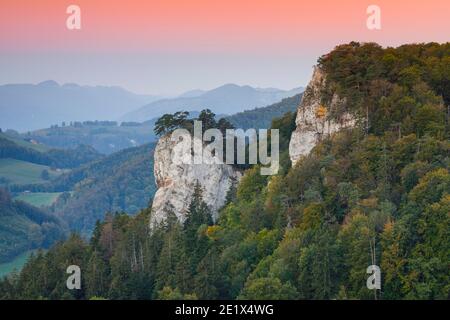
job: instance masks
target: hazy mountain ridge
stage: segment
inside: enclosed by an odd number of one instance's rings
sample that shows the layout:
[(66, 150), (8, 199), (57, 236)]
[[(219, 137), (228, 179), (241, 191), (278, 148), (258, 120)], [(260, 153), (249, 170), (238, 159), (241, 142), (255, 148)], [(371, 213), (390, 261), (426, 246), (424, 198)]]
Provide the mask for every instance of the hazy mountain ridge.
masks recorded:
[(107, 120), (116, 119), (124, 114), (161, 97), (135, 94), (117, 86), (82, 86), (75, 84), (67, 84), (61, 85), (51, 80), (37, 84), (9, 84), (0, 86), (0, 108), (2, 116), (0, 120), (0, 128), (9, 128), (21, 131), (34, 130), (47, 127), (63, 121), (82, 121), (90, 119)]
[[(180, 110), (191, 111), (196, 111), (208, 108), (217, 114), (232, 114), (259, 107), (264, 107), (279, 101), (284, 98), (293, 96), (303, 91), (303, 88), (297, 88), (287, 91), (271, 88), (268, 89), (254, 88), (250, 86), (241, 86), (234, 84), (227, 84), (203, 93), (198, 96), (190, 96), (193, 93), (188, 93), (176, 98), (158, 100), (129, 113), (120, 118), (123, 121), (145, 121), (152, 118), (158, 117), (166, 113), (173, 113)], [(201, 93), (198, 91), (194, 91), (194, 95)]]

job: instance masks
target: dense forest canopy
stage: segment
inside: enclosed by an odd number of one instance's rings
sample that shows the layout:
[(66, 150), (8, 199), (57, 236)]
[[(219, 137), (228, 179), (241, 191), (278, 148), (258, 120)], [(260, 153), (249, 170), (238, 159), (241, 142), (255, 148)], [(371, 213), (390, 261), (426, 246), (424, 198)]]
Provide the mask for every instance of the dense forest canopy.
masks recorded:
[(330, 110), (331, 117), (337, 117), (347, 110), (359, 116), (369, 132), (380, 135), (387, 131), (394, 131), (404, 135), (413, 133), (418, 136), (422, 136), (427, 133), (441, 137), (448, 136), (448, 118), (450, 102), (450, 43), (440, 44), (435, 43), (408, 45), (385, 49), (374, 43), (362, 44), (355, 42), (349, 44), (338, 46), (335, 50), (319, 59), (319, 65), (325, 72), (327, 76), (327, 87), (322, 94), (324, 105), (328, 105), (334, 93), (346, 98), (345, 110)]
[[(341, 112), (351, 112), (359, 117), (359, 125), (353, 129), (340, 132), (320, 142), (309, 155), (301, 159), (291, 168), (287, 150), (291, 133), (295, 128), (295, 114), (288, 113), (272, 122), (272, 127), (280, 129), (282, 170), (278, 176), (260, 176), (258, 166), (248, 169), (237, 188), (230, 191), (217, 223), (213, 224), (203, 201), (201, 188), (196, 188), (185, 224), (180, 224), (171, 211), (167, 212), (167, 220), (160, 226), (149, 231), (150, 207), (134, 217), (123, 214), (108, 215), (103, 222), (98, 222), (89, 244), (75, 234), (46, 253), (39, 253), (31, 258), (21, 273), (0, 282), (0, 298), (90, 299), (306, 299), (450, 299), (450, 151), (448, 111), (450, 44), (420, 44), (384, 49), (375, 44), (350, 43), (339, 47), (319, 60), (319, 64), (327, 73), (327, 87), (323, 95), (325, 108), (334, 91), (348, 101), (344, 110), (330, 110), (330, 117), (339, 117)], [(83, 269), (82, 290), (68, 291), (65, 287), (67, 260)], [(382, 272), (382, 290), (376, 294), (366, 288), (366, 267), (373, 264), (380, 265)]]

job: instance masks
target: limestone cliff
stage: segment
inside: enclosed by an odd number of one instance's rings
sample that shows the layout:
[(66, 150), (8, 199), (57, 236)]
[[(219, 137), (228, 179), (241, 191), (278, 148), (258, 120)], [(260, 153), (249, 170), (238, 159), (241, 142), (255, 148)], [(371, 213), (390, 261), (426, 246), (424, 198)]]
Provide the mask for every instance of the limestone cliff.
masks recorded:
[(329, 119), (328, 112), (334, 108), (338, 108), (342, 109), (343, 104), (345, 106), (346, 100), (340, 98), (337, 94), (333, 94), (329, 105), (322, 105), (322, 95), (325, 88), (326, 78), (325, 74), (319, 67), (315, 67), (312, 78), (304, 92), (301, 103), (297, 110), (296, 123), (296, 128), (291, 137), (289, 148), (289, 153), (293, 165), (303, 156), (308, 154), (319, 141), (324, 137), (345, 128), (352, 127), (355, 125), (355, 118), (348, 113), (344, 113), (338, 120)]
[(195, 138), (186, 135), (181, 137), (180, 141), (172, 141), (170, 134), (160, 138), (156, 147), (154, 155), (154, 172), (156, 183), (158, 189), (154, 197), (152, 206), (151, 225), (156, 222), (160, 222), (165, 219), (169, 210), (173, 212), (181, 222), (185, 219), (194, 189), (197, 180), (203, 189), (203, 199), (210, 209), (214, 220), (217, 219), (218, 211), (225, 203), (227, 193), (233, 183), (237, 183), (242, 175), (230, 165), (222, 164), (187, 164), (182, 160), (192, 156), (185, 150), (190, 149), (190, 145), (186, 148), (186, 144)]

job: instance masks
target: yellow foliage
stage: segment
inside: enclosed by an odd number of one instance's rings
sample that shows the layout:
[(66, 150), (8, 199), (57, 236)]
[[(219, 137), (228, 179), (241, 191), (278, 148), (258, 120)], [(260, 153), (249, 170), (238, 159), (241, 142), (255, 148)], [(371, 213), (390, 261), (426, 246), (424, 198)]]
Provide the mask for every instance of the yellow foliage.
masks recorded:
[(363, 199), (359, 201), (359, 205), (365, 208), (369, 209), (373, 209), (377, 208), (378, 204), (378, 198), (374, 197), (369, 198)]
[(325, 106), (321, 105), (316, 109), (316, 117), (318, 118), (322, 118), (326, 116), (327, 112), (327, 108)]
[(219, 227), (221, 226), (215, 225), (211, 226), (208, 226), (207, 230), (206, 231), (206, 235), (209, 239), (213, 240), (217, 240), (218, 238), (218, 232), (221, 228)]

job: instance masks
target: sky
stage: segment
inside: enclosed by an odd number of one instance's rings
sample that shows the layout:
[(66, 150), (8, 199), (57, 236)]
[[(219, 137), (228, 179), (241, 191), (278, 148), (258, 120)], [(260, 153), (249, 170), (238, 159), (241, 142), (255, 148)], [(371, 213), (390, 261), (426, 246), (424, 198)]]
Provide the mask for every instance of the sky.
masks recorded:
[[(76, 83), (86, 85), (118, 85), (137, 93), (156, 94), (174, 94), (193, 89), (211, 89), (226, 83), (248, 84), (257, 87), (275, 87), (286, 89), (306, 85), (319, 56), (332, 50), (336, 45), (352, 41), (377, 42), (386, 47), (415, 42), (445, 42), (450, 40), (450, 0), (442, 0), (216, 0), (0, 0), (0, 84), (13, 83), (36, 83), (50, 79), (63, 83)], [(74, 4), (81, 8), (81, 30), (70, 30), (66, 27), (67, 7)], [(369, 30), (366, 25), (368, 6), (374, 4), (381, 8), (381, 30)]]

